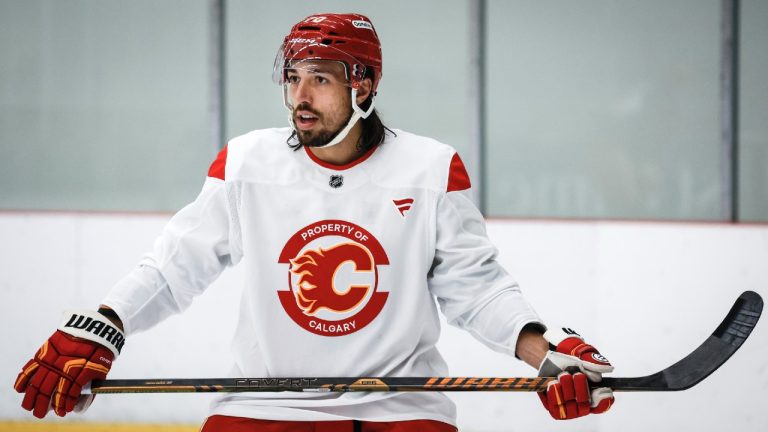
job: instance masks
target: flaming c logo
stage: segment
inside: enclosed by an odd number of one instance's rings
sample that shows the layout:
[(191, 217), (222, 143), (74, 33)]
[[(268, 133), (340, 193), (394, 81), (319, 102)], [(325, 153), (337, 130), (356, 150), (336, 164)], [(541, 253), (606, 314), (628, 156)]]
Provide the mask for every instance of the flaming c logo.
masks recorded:
[(296, 258), (291, 260), (291, 272), (300, 277), (296, 295), (298, 306), (308, 315), (314, 315), (318, 309), (323, 308), (336, 312), (346, 312), (351, 310), (361, 302), (370, 289), (370, 285), (352, 285), (345, 293), (337, 290), (334, 282), (336, 273), (344, 263), (349, 262), (354, 264), (356, 272), (373, 272), (373, 259), (369, 252), (362, 247), (354, 243), (344, 243), (327, 249), (308, 250)]
[(356, 332), (370, 323), (379, 314), (385, 303), (389, 293), (377, 291), (379, 277), (378, 266), (389, 264), (388, 258), (380, 243), (367, 231), (356, 224), (339, 220), (324, 220), (304, 227), (290, 238), (281, 252), (278, 262), (288, 264), (288, 290), (279, 290), (278, 295), (283, 307), (294, 322), (308, 331), (322, 336), (340, 336)]

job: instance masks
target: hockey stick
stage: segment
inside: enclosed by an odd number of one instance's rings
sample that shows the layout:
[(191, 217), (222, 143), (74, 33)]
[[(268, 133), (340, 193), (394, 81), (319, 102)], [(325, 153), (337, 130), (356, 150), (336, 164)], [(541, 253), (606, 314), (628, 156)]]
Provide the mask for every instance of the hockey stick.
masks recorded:
[[(352, 378), (256, 378), (117, 380), (94, 381), (90, 389), (92, 394), (117, 393), (242, 392), (276, 392), (289, 391), (312, 392), (388, 391), (525, 391), (532, 392), (545, 390), (548, 382), (556, 378), (546, 377), (533, 378), (467, 377), (401, 377), (375, 378), (356, 377)], [(751, 291), (746, 291), (737, 299), (727, 316), (708, 339), (689, 355), (671, 366), (657, 373), (643, 377), (621, 378), (604, 377), (600, 385), (617, 391), (677, 391), (687, 389), (702, 381), (730, 358), (748, 337), (759, 319), (764, 304), (760, 295)]]

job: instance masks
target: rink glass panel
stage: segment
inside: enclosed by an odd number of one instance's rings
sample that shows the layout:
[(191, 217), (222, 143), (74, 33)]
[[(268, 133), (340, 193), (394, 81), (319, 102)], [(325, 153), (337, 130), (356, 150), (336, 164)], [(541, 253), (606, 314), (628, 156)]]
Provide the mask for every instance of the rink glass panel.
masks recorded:
[(0, 209), (171, 211), (177, 209), (196, 197), (216, 150), (210, 143), (207, 76), (208, 6), (206, 0), (137, 0), (129, 2), (74, 0), (27, 0), (0, 2), (0, 147)]
[(584, 2), (491, 0), (488, 4), (487, 183), (488, 215), (496, 216), (713, 220), (721, 217), (719, 99), (720, 1), (678, 0), (673, 2), (637, 0), (618, 2), (607, 0)]

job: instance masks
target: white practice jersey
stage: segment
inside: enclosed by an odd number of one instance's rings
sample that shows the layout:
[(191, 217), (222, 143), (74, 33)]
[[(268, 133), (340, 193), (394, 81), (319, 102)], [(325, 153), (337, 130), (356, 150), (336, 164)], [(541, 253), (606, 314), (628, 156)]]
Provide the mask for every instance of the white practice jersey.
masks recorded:
[[(448, 375), (447, 365), (435, 347), (440, 331), (436, 299), (449, 323), (463, 328), (492, 349), (513, 355), (519, 331), (527, 324), (541, 322), (512, 279), (496, 262), (497, 251), (486, 236), (484, 220), (469, 198), (470, 181), (456, 150), (437, 141), (397, 130), (379, 146), (348, 166), (326, 165), (305, 148), (295, 151), (286, 146), (291, 128), (257, 130), (231, 140), (212, 165), (200, 196), (173, 217), (140, 266), (113, 288), (103, 303), (113, 308), (124, 323), (127, 335), (143, 330), (188, 307), (194, 297), (204, 291), (228, 265), (240, 263), (245, 275), (239, 319), (233, 345), (236, 362), (232, 377), (352, 377), (357, 376), (412, 377)], [(279, 420), (328, 420), (355, 419), (373, 421), (429, 419), (455, 424), (455, 407), (444, 394), (433, 392), (409, 392), (291, 393), (230, 393), (213, 403), (212, 414)]]

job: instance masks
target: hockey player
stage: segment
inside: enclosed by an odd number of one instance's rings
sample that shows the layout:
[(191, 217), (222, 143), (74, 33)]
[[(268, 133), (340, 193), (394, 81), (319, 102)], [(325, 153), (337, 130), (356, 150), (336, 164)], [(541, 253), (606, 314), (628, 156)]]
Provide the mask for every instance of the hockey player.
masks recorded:
[[(149, 254), (109, 292), (98, 311), (68, 312), (59, 328), (23, 368), (14, 385), (24, 395), (22, 406), (41, 419), (51, 409), (60, 416), (87, 408), (93, 397), (80, 395), (82, 387), (94, 379), (104, 379), (128, 337), (184, 310), (228, 266), (241, 263), (246, 275), (234, 347), (233, 377), (337, 376), (447, 376), (447, 366), (435, 347), (440, 333), (436, 300), (449, 323), (465, 329), (491, 349), (518, 357), (539, 370), (540, 376), (559, 376), (539, 398), (555, 419), (568, 419), (606, 411), (614, 400), (610, 388), (590, 389), (612, 365), (574, 332), (549, 332), (515, 283), (496, 261), (496, 250), (486, 235), (483, 217), (470, 201), (470, 179), (455, 149), (434, 140), (384, 127), (374, 107), (382, 70), (380, 42), (370, 19), (358, 14), (317, 14), (298, 22), (285, 38), (274, 63), (274, 80), (281, 85), (291, 127), (257, 130), (231, 140), (211, 166), (199, 197), (172, 218)], [(442, 392), (358, 392), (281, 394), (273, 393), (226, 394), (215, 402), (202, 432), (333, 430), (394, 431), (455, 431), (455, 406)]]

